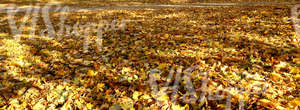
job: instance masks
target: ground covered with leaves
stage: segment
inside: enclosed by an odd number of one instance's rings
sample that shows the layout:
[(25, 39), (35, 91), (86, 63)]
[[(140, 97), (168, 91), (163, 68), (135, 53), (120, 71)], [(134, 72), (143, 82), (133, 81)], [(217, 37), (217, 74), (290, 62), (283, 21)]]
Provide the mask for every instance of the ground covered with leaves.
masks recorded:
[[(11, 35), (6, 14), (1, 14), (0, 39), (0, 109), (110, 109), (175, 109), (225, 109), (227, 96), (231, 96), (230, 100), (232, 109), (238, 109), (242, 99), (245, 109), (299, 109), (300, 99), (300, 52), (298, 43), (293, 39), (297, 37), (290, 18), (290, 10), (292, 6), (280, 6), (264, 5), (257, 6), (207, 7), (123, 10), (111, 10), (76, 12), (69, 12), (66, 24), (73, 25), (78, 22), (83, 23), (127, 19), (125, 28), (120, 30), (108, 30), (103, 32), (103, 49), (98, 51), (95, 41), (90, 44), (88, 53), (83, 51), (83, 38), (74, 36), (57, 36), (53, 38), (41, 36), (30, 36), (27, 31), (21, 36), (21, 40), (17, 41)], [(188, 92), (185, 80), (179, 80), (179, 88), (175, 95), (172, 92), (172, 83), (176, 82), (175, 77), (169, 78), (169, 73), (173, 71), (182, 71), (197, 64), (201, 69), (191, 73), (190, 78), (196, 93), (197, 100), (192, 103), (186, 103), (181, 97)], [(169, 93), (158, 97), (152, 91), (149, 82), (149, 73), (153, 68), (163, 71), (156, 76), (159, 90), (165, 89)], [(202, 90), (203, 75), (199, 75), (207, 70), (207, 90)], [(217, 94), (222, 91), (226, 96), (218, 100), (211, 98), (211, 94)], [(60, 13), (51, 13), (52, 21), (58, 24)], [(40, 17), (37, 32), (45, 26)], [(22, 21), (24, 14), (19, 13), (16, 19)], [(171, 82), (170, 86), (164, 87), (165, 82)], [(205, 97), (199, 98), (203, 92)], [(176, 101), (171, 101), (174, 96)], [(89, 36), (92, 40), (95, 36)], [(255, 93), (252, 91), (262, 91)]]
[(274, 3), (272, 4), (281, 3), (289, 3), (287, 2), (293, 3), (300, 2), (296, 0), (91, 0), (93, 1), (87, 0), (2, 0), (0, 1), (1, 5), (0, 6), (3, 5), (8, 4), (12, 4), (27, 5), (34, 4), (38, 3), (42, 5), (46, 4), (50, 2), (54, 2), (66, 5), (69, 5), (81, 7), (100, 6), (123, 6), (142, 5), (179, 5), (192, 4), (219, 3), (234, 3), (251, 4)]

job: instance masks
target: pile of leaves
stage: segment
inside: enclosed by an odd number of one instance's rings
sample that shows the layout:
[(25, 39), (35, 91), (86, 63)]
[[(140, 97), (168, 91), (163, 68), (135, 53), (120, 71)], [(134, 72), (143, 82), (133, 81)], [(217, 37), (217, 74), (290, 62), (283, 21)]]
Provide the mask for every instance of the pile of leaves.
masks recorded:
[[(1, 15), (0, 32), (0, 108), (5, 109), (114, 109), (187, 109), (226, 109), (226, 98), (218, 100), (209, 98), (209, 94), (216, 94), (222, 90), (233, 98), (228, 98), (232, 104), (231, 109), (238, 109), (242, 99), (245, 109), (298, 109), (300, 102), (299, 86), (300, 80), (300, 51), (298, 47), (297, 37), (292, 23), (289, 19), (291, 6), (280, 6), (264, 5), (262, 6), (249, 6), (185, 8), (125, 10), (111, 10), (80, 12), (69, 12), (66, 23), (73, 25), (77, 23), (84, 24), (92, 22), (128, 19), (124, 30), (108, 30), (103, 32), (103, 47), (102, 51), (97, 51), (97, 42), (92, 42), (89, 46), (89, 52), (84, 52), (83, 48), (84, 38), (76, 36), (57, 36), (53, 38), (42, 36), (32, 36), (26, 31), (19, 42), (11, 36), (7, 15)], [(204, 71), (208, 71), (207, 86), (210, 92), (205, 92), (204, 97), (192, 103), (186, 103), (180, 97), (189, 92), (185, 80), (179, 80), (179, 88), (175, 95), (175, 102), (173, 101), (172, 84), (177, 81), (174, 77), (167, 78), (172, 71), (182, 71), (194, 65), (199, 65), (202, 71), (195, 71), (189, 76), (198, 97), (204, 92), (201, 88), (203, 76), (199, 75)], [(165, 89), (172, 92), (159, 97), (153, 93), (149, 81), (149, 72), (154, 69), (158, 69), (162, 72), (156, 76), (159, 90)], [(51, 13), (52, 20), (55, 24), (59, 24), (59, 15), (63, 13)], [(37, 32), (45, 28), (42, 18), (39, 18)], [(15, 19), (21, 22), (25, 13), (19, 13)], [(258, 91), (264, 88), (263, 92), (252, 94), (250, 90)], [(164, 87), (165, 82), (171, 82), (170, 86)], [(59, 29), (58, 25), (55, 29)]]

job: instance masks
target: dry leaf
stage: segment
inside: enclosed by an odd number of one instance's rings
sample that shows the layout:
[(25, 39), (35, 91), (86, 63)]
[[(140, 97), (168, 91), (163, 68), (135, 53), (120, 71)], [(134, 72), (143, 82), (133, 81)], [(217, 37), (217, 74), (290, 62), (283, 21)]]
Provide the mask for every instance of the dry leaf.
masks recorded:
[(90, 69), (89, 71), (88, 69), (87, 75), (91, 77), (98, 75), (97, 74), (95, 71)]

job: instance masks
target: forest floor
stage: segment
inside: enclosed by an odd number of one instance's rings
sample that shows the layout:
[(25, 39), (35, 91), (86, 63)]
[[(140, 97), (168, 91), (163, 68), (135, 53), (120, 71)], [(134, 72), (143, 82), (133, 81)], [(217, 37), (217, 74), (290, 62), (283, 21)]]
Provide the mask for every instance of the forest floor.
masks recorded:
[[(224, 109), (228, 107), (235, 109), (243, 107), (247, 109), (299, 109), (300, 99), (300, 52), (297, 37), (291, 17), (291, 10), (294, 5), (261, 5), (239, 6), (197, 7), (162, 8), (154, 9), (143, 8), (130, 10), (124, 9), (86, 10), (78, 12), (50, 12), (50, 21), (46, 21), (47, 16), (38, 16), (35, 28), (31, 27), (35, 16), (30, 16), (24, 28), (16, 30), (25, 30), (20, 36), (20, 40), (13, 37), (12, 20), (7, 14), (0, 14), (0, 109), (110, 109), (171, 109), (175, 110), (202, 109)], [(66, 30), (58, 33), (53, 37), (45, 36), (48, 34), (41, 34), (47, 27), (46, 23), (50, 22), (56, 31), (60, 29), (62, 17), (66, 17), (65, 25), (70, 25), (74, 33), (68, 34)], [(85, 35), (86, 30), (76, 31), (75, 27), (91, 23), (97, 23), (102, 33), (99, 41), (97, 31)], [(13, 19), (19, 24), (26, 21), (25, 12), (18, 12)], [(31, 29), (35, 29), (36, 35), (29, 34)], [(196, 67), (195, 71), (188, 71), (192, 67)]]

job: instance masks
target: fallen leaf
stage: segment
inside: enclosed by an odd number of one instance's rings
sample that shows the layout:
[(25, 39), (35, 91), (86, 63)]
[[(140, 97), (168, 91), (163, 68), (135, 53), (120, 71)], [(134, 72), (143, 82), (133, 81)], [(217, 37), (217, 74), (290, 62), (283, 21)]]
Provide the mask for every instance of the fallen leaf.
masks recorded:
[(169, 38), (169, 34), (164, 34), (164, 38), (167, 39)]
[(140, 94), (139, 92), (135, 91), (133, 94), (133, 98), (134, 100), (138, 100), (138, 98)]
[(56, 75), (60, 76), (64, 76), (67, 72), (63, 69), (59, 69), (58, 73), (57, 71), (56, 74)]
[(298, 74), (293, 77), (297, 80), (295, 81), (300, 81), (300, 74)]
[(88, 69), (87, 75), (91, 77), (98, 75), (97, 74), (95, 71), (90, 69), (89, 71)]
[(273, 79), (278, 81), (282, 79), (281, 75), (277, 73), (273, 72), (272, 74), (271, 72), (271, 75)]

